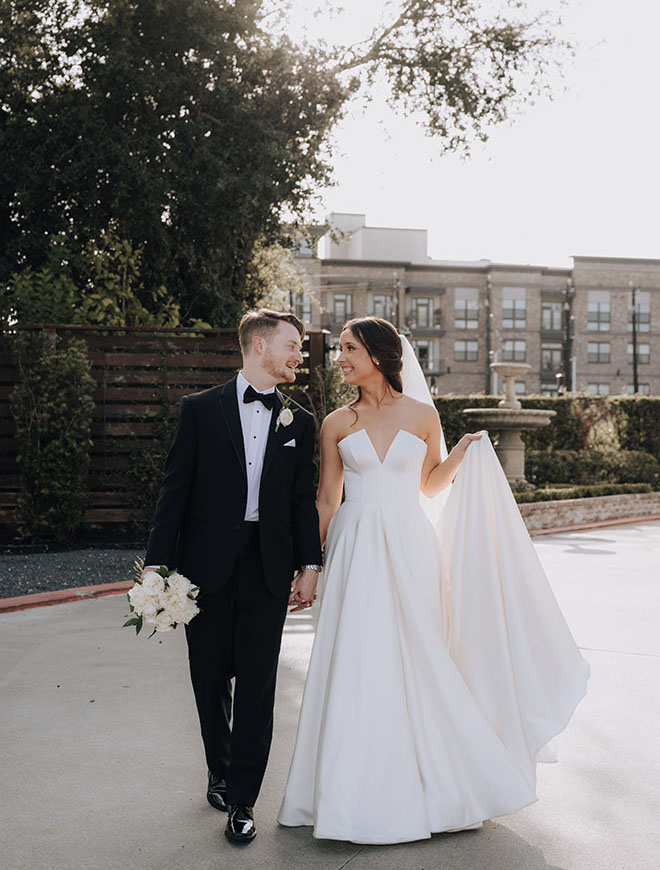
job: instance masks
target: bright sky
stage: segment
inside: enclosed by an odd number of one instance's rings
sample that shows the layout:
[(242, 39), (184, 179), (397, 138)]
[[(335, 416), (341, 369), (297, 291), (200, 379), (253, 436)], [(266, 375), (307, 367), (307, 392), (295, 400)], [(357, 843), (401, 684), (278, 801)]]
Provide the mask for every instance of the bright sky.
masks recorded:
[[(546, 99), (529, 108), (513, 124), (493, 128), (489, 142), (474, 146), (470, 159), (439, 155), (437, 147), (414, 122), (392, 114), (377, 96), (366, 113), (357, 104), (336, 132), (333, 156), (337, 186), (324, 192), (325, 207), (318, 218), (331, 211), (366, 213), (368, 225), (425, 228), (429, 230), (429, 255), (441, 259), (489, 259), (500, 262), (569, 266), (571, 255), (660, 258), (659, 210), (660, 100), (659, 5), (653, 0), (570, 0), (562, 11), (565, 33), (577, 46), (576, 58), (567, 60), (561, 80), (552, 101)], [(295, 0), (291, 30), (346, 43), (365, 36), (381, 15), (383, 0), (361, 0), (333, 18), (310, 19), (308, 13), (315, 0)], [(530, 0), (527, 6), (558, 9), (560, 0)]]

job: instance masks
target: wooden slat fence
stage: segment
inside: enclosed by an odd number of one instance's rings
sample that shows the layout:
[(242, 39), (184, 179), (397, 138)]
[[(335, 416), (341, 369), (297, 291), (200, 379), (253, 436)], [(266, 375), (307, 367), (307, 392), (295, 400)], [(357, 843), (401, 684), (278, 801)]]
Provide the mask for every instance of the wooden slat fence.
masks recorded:
[[(127, 472), (131, 454), (141, 442), (149, 443), (154, 436), (154, 423), (145, 420), (145, 415), (156, 416), (165, 400), (171, 415), (175, 415), (181, 397), (226, 382), (242, 365), (236, 330), (208, 330), (41, 325), (19, 329), (43, 329), (52, 341), (65, 342), (71, 338), (83, 338), (87, 345), (92, 375), (96, 382), (89, 478), (89, 501), (84, 523), (96, 527), (126, 523), (138, 516), (130, 495), (135, 482)], [(12, 363), (11, 346), (12, 336), (0, 336), (0, 523), (3, 527), (2, 539), (12, 539), (16, 520), (16, 502), (19, 485), (14, 422), (10, 411), (9, 398), (16, 382), (16, 370)], [(325, 365), (326, 342), (324, 332), (309, 333), (302, 348), (305, 362), (297, 372), (296, 385), (302, 389), (310, 384), (310, 372)], [(304, 394), (296, 392), (295, 398), (306, 401)]]

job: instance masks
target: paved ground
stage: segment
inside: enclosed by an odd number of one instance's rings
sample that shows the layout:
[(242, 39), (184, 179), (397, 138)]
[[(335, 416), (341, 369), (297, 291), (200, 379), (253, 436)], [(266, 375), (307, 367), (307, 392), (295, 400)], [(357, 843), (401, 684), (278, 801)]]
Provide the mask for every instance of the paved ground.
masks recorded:
[(205, 804), (205, 770), (187, 670), (183, 632), (149, 640), (120, 627), (128, 608), (124, 597), (106, 598), (0, 615), (0, 682), (2, 702), (0, 838), (3, 870), (225, 870), (311, 870), (469, 870), (650, 870), (657, 867), (659, 786), (658, 737), (660, 642), (658, 630), (660, 555), (660, 522), (551, 536), (535, 543), (574, 635), (593, 667), (589, 692), (560, 741), (560, 764), (539, 766), (539, 801), (516, 814), (485, 823), (481, 831), (439, 835), (420, 843), (382, 848), (313, 840), (309, 829), (282, 829), (275, 821), (294, 738), (297, 711), (313, 633), (313, 619), (309, 611), (289, 618), (281, 663), (273, 754), (257, 810), (259, 837), (247, 850), (233, 848), (222, 835), (223, 817)]

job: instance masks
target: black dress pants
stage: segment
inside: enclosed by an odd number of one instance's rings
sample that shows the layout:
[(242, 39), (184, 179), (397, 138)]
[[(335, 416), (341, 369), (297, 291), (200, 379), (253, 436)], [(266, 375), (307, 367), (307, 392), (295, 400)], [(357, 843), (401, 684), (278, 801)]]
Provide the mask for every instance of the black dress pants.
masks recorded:
[[(200, 613), (186, 626), (191, 678), (197, 706), (208, 768), (217, 776), (227, 779), (227, 803), (253, 806), (256, 801), (266, 768), (272, 737), (274, 703), (277, 669), (283, 627), (287, 612), (288, 597), (276, 598), (266, 586), (258, 535), (258, 523), (245, 522), (242, 527), (238, 560), (227, 583), (219, 592), (199, 596)], [(233, 722), (232, 717), (232, 677), (235, 678), (233, 697)]]

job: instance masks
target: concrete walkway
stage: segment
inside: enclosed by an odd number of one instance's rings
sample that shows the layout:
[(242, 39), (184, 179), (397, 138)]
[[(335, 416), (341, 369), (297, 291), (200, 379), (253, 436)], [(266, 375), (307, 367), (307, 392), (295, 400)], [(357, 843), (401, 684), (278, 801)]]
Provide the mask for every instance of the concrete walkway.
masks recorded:
[(420, 843), (373, 848), (313, 839), (310, 828), (283, 829), (275, 821), (293, 744), (298, 709), (314, 628), (310, 611), (288, 618), (280, 671), (273, 753), (257, 809), (258, 839), (247, 849), (234, 848), (223, 836), (224, 817), (207, 805), (204, 795), (205, 769), (187, 668), (185, 638), (181, 631), (148, 640), (120, 627), (128, 610), (123, 595), (0, 615), (2, 797), (0, 817), (2, 867), (6, 870), (208, 870), (260, 870), (339, 870), (349, 865), (351, 870), (649, 870), (658, 862), (660, 642), (660, 522), (545, 537), (534, 543), (577, 641), (592, 665), (591, 689), (559, 742), (560, 764), (539, 766), (539, 801), (518, 813), (486, 823), (481, 831), (439, 835)]

